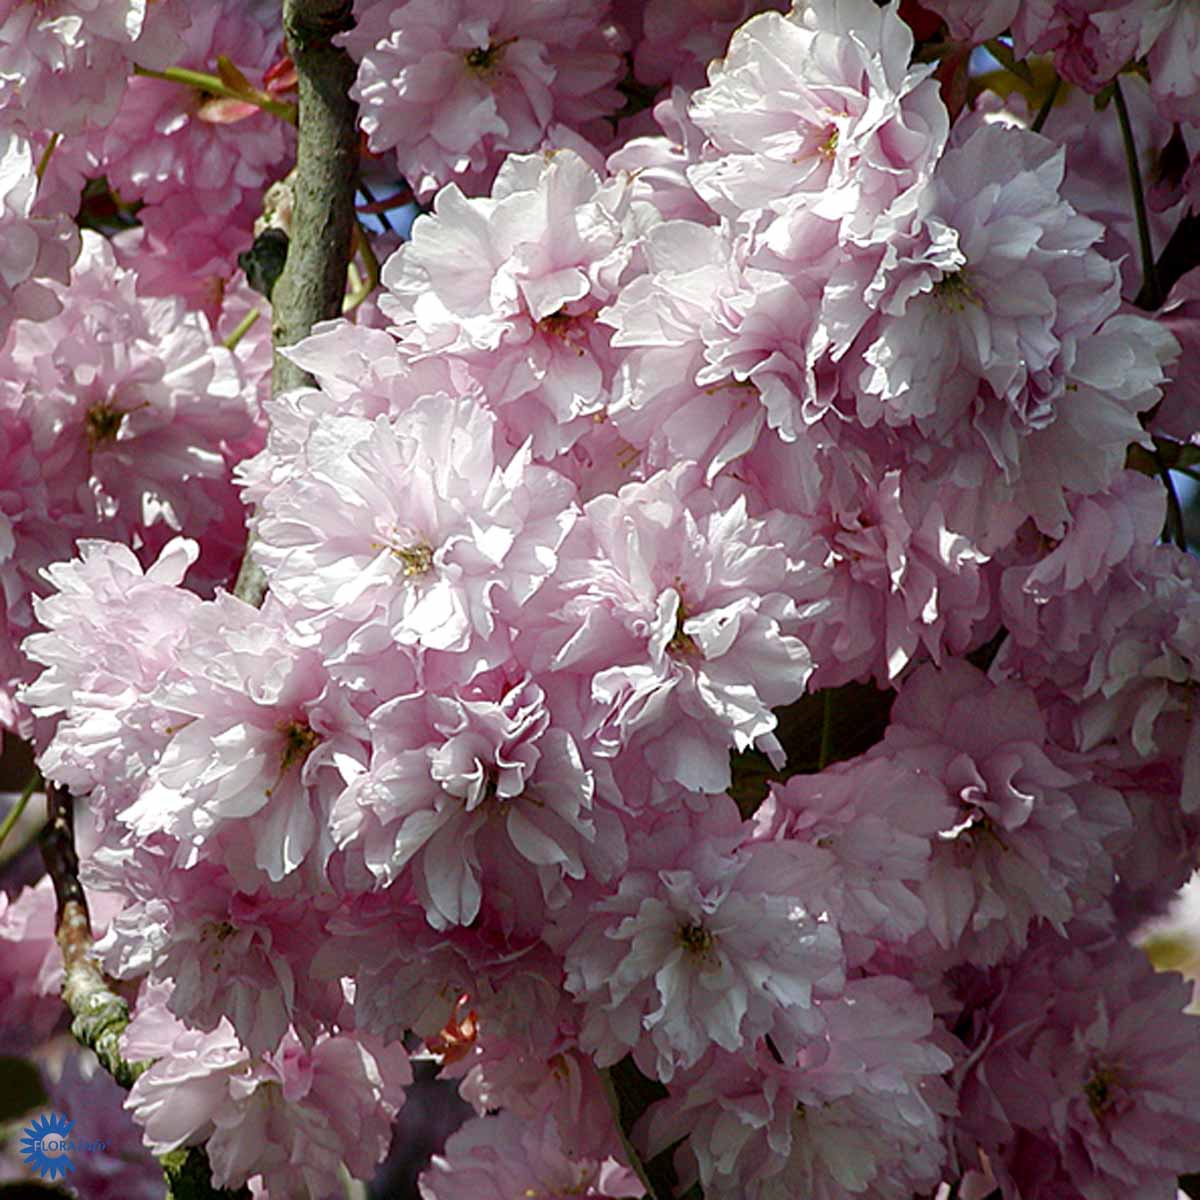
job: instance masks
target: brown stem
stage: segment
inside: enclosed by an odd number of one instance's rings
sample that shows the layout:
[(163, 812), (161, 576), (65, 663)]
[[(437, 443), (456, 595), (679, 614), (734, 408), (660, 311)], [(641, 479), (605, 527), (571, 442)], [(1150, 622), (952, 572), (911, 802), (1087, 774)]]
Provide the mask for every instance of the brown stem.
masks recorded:
[(72, 1032), (79, 1042), (94, 1051), (105, 1069), (124, 1087), (130, 1088), (149, 1063), (128, 1064), (120, 1053), (119, 1040), (130, 1018), (125, 1000), (111, 990), (92, 954), (92, 935), (85, 894), (79, 879), (73, 824), (73, 802), (69, 792), (50, 782), (46, 782), (47, 824), (41, 835), (41, 853), (54, 887), (57, 904), (56, 935), (64, 966), (63, 998), (73, 1017)]
[[(313, 384), (313, 378), (278, 352), (306, 337), (315, 323), (341, 315), (356, 219), (354, 205), (358, 162), (357, 105), (348, 95), (357, 67), (345, 50), (332, 45), (332, 37), (354, 25), (350, 0), (283, 0), (283, 22), (290, 54), (298, 77), (298, 136), (293, 205), (287, 260), (272, 293), (274, 355), (272, 394)], [(267, 582), (248, 545), (233, 593), (258, 607), (267, 591)]]
[[(120, 1038), (129, 1022), (128, 1004), (111, 989), (91, 951), (93, 940), (85, 893), (79, 878), (79, 865), (74, 839), (73, 800), (68, 791), (46, 781), (47, 822), (40, 839), (43, 858), (57, 898), (56, 938), (62, 955), (64, 970), (63, 998), (73, 1018), (71, 1030), (77, 1040), (95, 1053), (102, 1066), (122, 1087), (129, 1088), (152, 1064), (148, 1062), (129, 1063), (120, 1052)], [(165, 1155), (162, 1162), (167, 1183), (167, 1200), (249, 1200), (249, 1189), (223, 1190), (212, 1187), (211, 1168), (203, 1147), (194, 1146)]]
[(312, 377), (277, 353), (307, 336), (316, 322), (341, 315), (355, 222), (354, 200), (358, 161), (357, 106), (348, 94), (357, 70), (347, 51), (332, 44), (332, 37), (353, 27), (352, 5), (345, 0), (283, 0), (283, 20), (290, 53), (297, 72), (299, 125), (293, 211), (287, 260), (272, 295), (275, 355), (273, 377), (273, 393), (312, 384)]

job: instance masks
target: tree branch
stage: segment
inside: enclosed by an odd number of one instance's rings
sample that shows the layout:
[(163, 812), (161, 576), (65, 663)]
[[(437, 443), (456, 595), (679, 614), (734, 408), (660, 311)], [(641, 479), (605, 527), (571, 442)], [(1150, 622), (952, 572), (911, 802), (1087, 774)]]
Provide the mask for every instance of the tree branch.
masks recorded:
[(347, 0), (283, 0), (283, 24), (298, 79), (299, 124), (293, 212), (287, 261), (272, 294), (275, 354), (272, 392), (313, 384), (309, 375), (277, 353), (307, 336), (316, 322), (340, 316), (356, 218), (354, 207), (358, 158), (357, 105), (348, 95), (356, 75), (356, 66), (345, 50), (331, 45), (333, 36), (353, 27), (352, 6)]
[[(147, 1062), (130, 1063), (121, 1055), (119, 1040), (129, 1021), (128, 1003), (110, 987), (92, 953), (92, 935), (86, 898), (79, 876), (79, 866), (74, 839), (72, 798), (66, 790), (46, 781), (47, 822), (40, 839), (43, 858), (54, 887), (57, 905), (56, 934), (64, 965), (63, 998), (73, 1017), (71, 1030), (76, 1040), (94, 1052), (103, 1067), (122, 1087), (129, 1088), (151, 1064)], [(203, 1147), (191, 1147), (163, 1157), (162, 1163), (167, 1182), (167, 1200), (249, 1200), (249, 1189), (225, 1190), (212, 1187), (211, 1168)]]
[[(345, 50), (334, 46), (331, 39), (354, 25), (351, 0), (283, 0), (283, 25), (298, 81), (298, 138), (291, 226), (286, 264), (271, 293), (274, 353), (272, 394), (314, 383), (311, 376), (278, 353), (306, 337), (315, 323), (341, 315), (356, 216), (354, 206), (358, 159), (357, 106), (348, 94), (356, 75), (356, 66)], [(236, 596), (259, 607), (267, 590), (267, 580), (250, 552), (251, 535), (234, 590)]]
[(70, 793), (50, 782), (46, 783), (47, 823), (40, 837), (42, 856), (54, 887), (57, 904), (56, 935), (64, 965), (63, 998), (73, 1017), (72, 1032), (76, 1039), (95, 1053), (105, 1069), (121, 1086), (129, 1088), (149, 1064), (145, 1063), (129, 1064), (121, 1055), (118, 1042), (130, 1018), (125, 1000), (111, 990), (91, 952), (92, 936), (86, 898), (78, 876), (78, 860), (74, 844), (73, 803)]

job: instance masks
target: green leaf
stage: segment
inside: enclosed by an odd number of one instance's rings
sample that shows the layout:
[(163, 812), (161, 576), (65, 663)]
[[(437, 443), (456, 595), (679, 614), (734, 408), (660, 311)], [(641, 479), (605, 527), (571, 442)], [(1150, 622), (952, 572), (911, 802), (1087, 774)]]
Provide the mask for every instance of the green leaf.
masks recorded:
[(7, 1123), (47, 1104), (48, 1098), (42, 1085), (40, 1073), (35, 1065), (27, 1060), (14, 1057), (0, 1056), (0, 1123)]
[(249, 82), (237, 66), (227, 56), (219, 55), (217, 60), (218, 76), (222, 82), (229, 90), (237, 95), (247, 98), (257, 97), (260, 93)]

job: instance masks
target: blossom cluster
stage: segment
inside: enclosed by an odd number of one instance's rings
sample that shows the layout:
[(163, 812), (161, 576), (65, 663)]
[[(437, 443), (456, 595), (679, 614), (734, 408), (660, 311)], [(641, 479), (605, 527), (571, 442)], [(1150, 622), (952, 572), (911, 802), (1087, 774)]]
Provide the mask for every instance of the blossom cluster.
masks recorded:
[[(1176, 1200), (1176, 1176), (1200, 1168), (1200, 1029), (1179, 978), (1157, 973), (1129, 938), (1189, 877), (1200, 846), (1200, 564), (1161, 538), (1173, 490), (1154, 471), (1200, 461), (1194, 386), (1197, 270), (1151, 304), (1137, 254), (1200, 209), (1199, 143), (1198, 20), (1186, 0), (975, 4), (714, 0), (358, 0), (348, 34), (365, 152), (391, 163), (423, 206), (404, 242), (379, 234), (380, 290), (362, 307), (282, 351), (312, 382), (268, 397), (266, 333), (230, 334), (250, 303), (233, 272), (267, 188), (291, 166), (279, 27), (266, 5), (68, 2), (52, 21), (39, 6), (0, 5), (0, 592), (0, 725), (34, 740), (42, 775), (85, 800), (91, 823), (82, 855), (105, 971), (138, 992), (124, 1055), (153, 1062), (123, 1102), (153, 1154), (204, 1145), (215, 1186), (321, 1200), (383, 1159), (418, 1058), (433, 1059), (476, 1111), (422, 1175), (424, 1200), (500, 1195), (635, 1197), (698, 1185), (709, 1200), (903, 1200), (962, 1183), (1015, 1200)], [(58, 978), (46, 881), (0, 906), (0, 1036), (49, 1035)], [(1060, 80), (1039, 113), (1015, 84), (963, 100), (950, 67), (987, 40)], [(72, 222), (85, 178), (101, 177), (138, 225), (107, 237)], [(1111, 198), (1132, 139), (1157, 190), (1134, 222)], [(257, 608), (232, 590), (252, 511), (250, 553), (269, 587)]]

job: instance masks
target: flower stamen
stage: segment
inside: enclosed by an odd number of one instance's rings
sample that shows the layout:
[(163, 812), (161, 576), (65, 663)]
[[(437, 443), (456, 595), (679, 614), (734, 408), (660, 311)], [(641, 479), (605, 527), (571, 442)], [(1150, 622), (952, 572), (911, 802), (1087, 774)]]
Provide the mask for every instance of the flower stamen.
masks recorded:
[(467, 66), (475, 73), (482, 76), (489, 74), (494, 70), (506, 47), (519, 39), (515, 35), (499, 42), (490, 43), (486, 48), (477, 48), (470, 51), (464, 56)]

